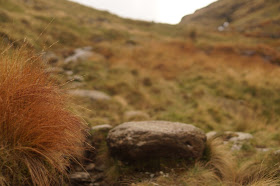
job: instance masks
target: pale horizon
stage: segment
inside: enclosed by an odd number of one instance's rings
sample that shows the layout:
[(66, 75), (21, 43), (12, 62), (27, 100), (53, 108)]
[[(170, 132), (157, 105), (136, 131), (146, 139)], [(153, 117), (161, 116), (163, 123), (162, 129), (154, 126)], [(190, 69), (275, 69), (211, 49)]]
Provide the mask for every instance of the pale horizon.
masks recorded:
[(162, 23), (175, 24), (179, 23), (183, 16), (194, 13), (198, 9), (202, 8), (216, 1), (217, 0), (201, 0), (196, 2), (192, 2), (183, 0), (172, 0), (174, 1), (168, 0), (118, 0), (116, 3), (116, 0), (69, 0), (71, 1), (79, 3), (96, 9), (108, 11), (121, 17), (140, 20), (151, 21)]

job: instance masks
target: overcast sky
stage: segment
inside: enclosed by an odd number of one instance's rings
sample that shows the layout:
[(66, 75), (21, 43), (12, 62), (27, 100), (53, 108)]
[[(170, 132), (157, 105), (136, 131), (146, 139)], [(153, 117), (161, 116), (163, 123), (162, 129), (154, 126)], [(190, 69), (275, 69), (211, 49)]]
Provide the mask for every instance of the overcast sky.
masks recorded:
[(204, 7), (217, 0), (70, 0), (73, 1), (78, 2), (85, 5), (91, 6), (97, 9), (105, 10), (123, 17), (135, 19), (145, 20), (165, 23), (176, 24), (180, 22), (181, 18), (185, 15), (193, 13), (197, 9)]

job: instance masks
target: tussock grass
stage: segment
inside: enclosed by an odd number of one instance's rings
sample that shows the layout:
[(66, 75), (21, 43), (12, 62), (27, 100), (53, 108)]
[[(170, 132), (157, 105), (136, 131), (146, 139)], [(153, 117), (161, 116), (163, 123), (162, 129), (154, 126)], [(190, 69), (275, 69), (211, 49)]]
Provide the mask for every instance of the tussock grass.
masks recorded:
[(252, 161), (251, 162), (247, 162), (243, 164), (237, 172), (237, 174), (235, 182), (239, 184), (240, 185), (279, 185), (279, 178), (277, 178), (277, 173), (274, 167), (269, 167), (266, 165), (262, 165), (264, 164)]
[(218, 178), (215, 183), (222, 183), (222, 185), (231, 185), (235, 186), (248, 185), (279, 185), (280, 181), (275, 161), (273, 165), (272, 158), (270, 161), (266, 161), (262, 158), (258, 160), (244, 161), (241, 164), (241, 166), (238, 166), (238, 162), (237, 158), (233, 156), (229, 150), (224, 146), (220, 140), (216, 138), (217, 139), (211, 139), (207, 141), (206, 156), (209, 158), (205, 166), (207, 169), (212, 171)]
[(235, 168), (235, 161), (232, 155), (229, 150), (223, 145), (221, 140), (217, 139), (211, 139), (207, 141), (207, 143), (206, 152), (209, 159), (205, 166), (211, 170), (222, 180), (228, 182), (232, 182), (235, 178), (235, 172), (234, 174)]
[(49, 185), (63, 181), (63, 174), (65, 174), (70, 161), (81, 155), (84, 143), (86, 126), (81, 122), (80, 118), (76, 116), (67, 110), (66, 98), (59, 89), (50, 79), (40, 64), (38, 57), (30, 55), (23, 49), (19, 49), (9, 54), (9, 50), (5, 52), (1, 51), (0, 60), (0, 173), (0, 185), (32, 185)]

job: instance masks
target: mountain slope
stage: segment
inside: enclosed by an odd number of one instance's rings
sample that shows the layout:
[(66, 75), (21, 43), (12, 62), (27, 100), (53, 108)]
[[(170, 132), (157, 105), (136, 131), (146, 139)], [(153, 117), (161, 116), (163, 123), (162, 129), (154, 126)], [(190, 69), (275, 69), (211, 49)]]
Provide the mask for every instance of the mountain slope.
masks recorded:
[(229, 22), (231, 29), (244, 32), (259, 33), (263, 36), (280, 37), (280, 13), (279, 15), (280, 7), (280, 1), (276, 0), (234, 0), (236, 1), (228, 0), (220, 0), (206, 7), (196, 11), (194, 14), (183, 17), (180, 23), (182, 25), (194, 25), (214, 30), (225, 22)]
[(93, 42), (98, 42), (102, 40), (108, 41), (121, 39), (125, 40), (129, 40), (132, 35), (138, 35), (136, 34), (131, 34), (135, 29), (141, 36), (142, 32), (147, 33), (147, 31), (158, 30), (160, 34), (163, 27), (170, 30), (170, 26), (162, 24), (157, 24), (141, 21), (136, 21), (120, 18), (105, 11), (100, 11), (65, 0), (8, 0), (0, 0), (0, 39), (2, 38), (5, 42), (17, 44), (25, 37), (29, 44), (38, 48), (48, 47), (54, 44), (56, 45), (53, 47), (69, 46), (73, 47), (76, 46), (87, 45)]

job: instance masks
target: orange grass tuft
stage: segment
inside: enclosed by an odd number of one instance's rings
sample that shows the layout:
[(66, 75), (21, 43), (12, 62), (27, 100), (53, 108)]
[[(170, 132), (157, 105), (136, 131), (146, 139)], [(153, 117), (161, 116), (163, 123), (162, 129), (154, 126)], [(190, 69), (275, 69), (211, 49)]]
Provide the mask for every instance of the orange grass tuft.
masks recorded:
[(0, 184), (15, 185), (48, 185), (57, 183), (63, 181), (63, 175), (65, 174), (70, 161), (81, 155), (84, 144), (86, 127), (77, 116), (73, 115), (67, 108), (65, 97), (59, 89), (50, 79), (42, 67), (39, 62), (38, 57), (31, 57), (24, 49), (20, 49), (8, 54), (12, 51), (0, 52), (0, 179)]

